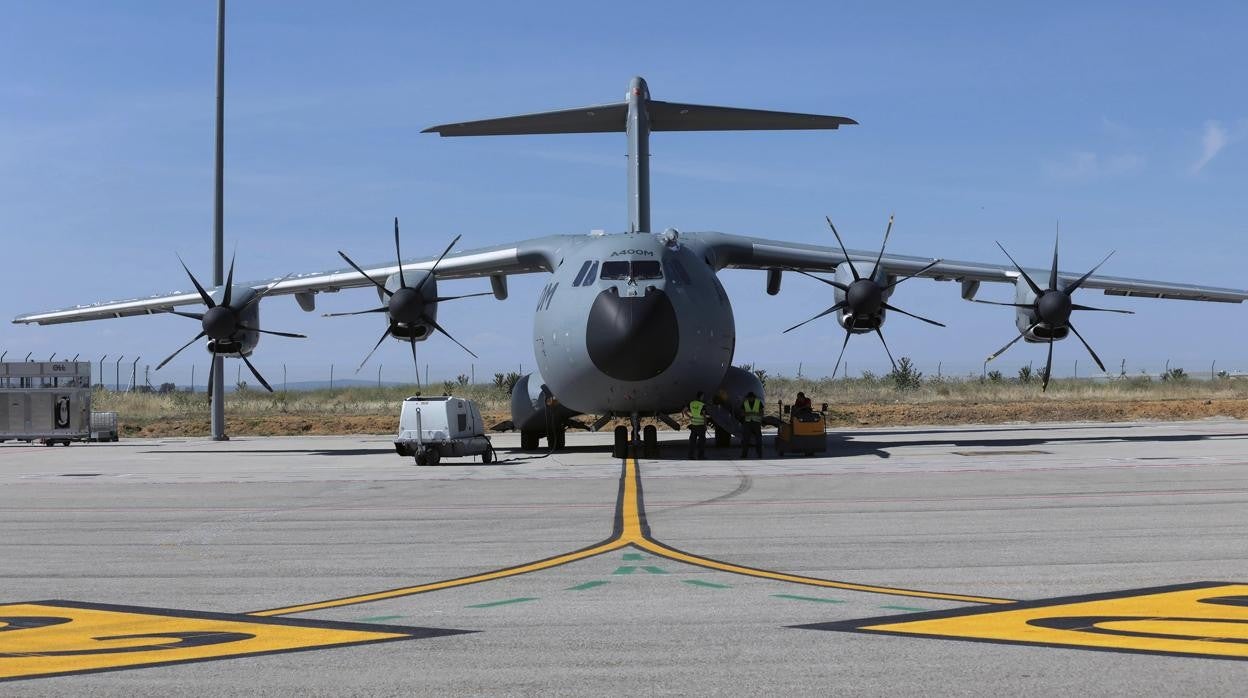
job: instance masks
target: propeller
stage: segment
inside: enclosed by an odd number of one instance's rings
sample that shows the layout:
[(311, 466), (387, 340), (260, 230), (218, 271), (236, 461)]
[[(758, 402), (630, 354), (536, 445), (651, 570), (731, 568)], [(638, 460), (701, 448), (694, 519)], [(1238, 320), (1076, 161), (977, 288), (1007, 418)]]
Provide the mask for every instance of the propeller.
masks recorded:
[[(946, 326), (942, 323), (907, 312), (884, 301), (885, 294), (894, 287), (906, 280), (921, 275), (941, 262), (938, 258), (912, 274), (900, 278), (888, 284), (880, 284), (877, 277), (894, 221), (894, 217), (890, 215), (881, 248), (870, 274), (866, 276), (860, 275), (852, 261), (840, 235), (829, 217), (825, 218), (841, 249), (854, 280), (846, 284), (797, 269), (790, 269), (831, 286), (844, 293), (844, 299), (811, 318), (785, 330), (787, 333), (815, 320), (842, 310), (852, 316), (832, 375), (836, 375), (850, 337), (854, 333), (852, 329), (855, 319), (867, 320), (879, 317), (885, 309), (940, 327)], [(878, 325), (873, 329), (883, 345), (895, 370), (897, 365)]]
[[(487, 295), (491, 292), (436, 297), (428, 300), (423, 294), (423, 290), (443, 259), (461, 238), (458, 234), (437, 258), (427, 274), (413, 287), (406, 283), (401, 256), (399, 222), (397, 216), (394, 220), (394, 240), (400, 287), (393, 291), (387, 288), (384, 283), (370, 276), (341, 250), (337, 253), (354, 269), (375, 285), (387, 299), (385, 305), (367, 310), (325, 314), (324, 317), (334, 317), (378, 313), (387, 313), (389, 325), (356, 370), (357, 374), (388, 336), (392, 336), (397, 325), (411, 326), (425, 324), (442, 334), (475, 358), (478, 356), (457, 340), (428, 314), (429, 307), (442, 302)], [(420, 374), (416, 354), (416, 337), (408, 335), (414, 365), (417, 370), (417, 385), (420, 386)]]
[(1050, 380), (1052, 365), (1054, 334), (1063, 329), (1069, 329), (1078, 338), (1103, 373), (1106, 369), (1099, 357), (1070, 321), (1072, 311), (1090, 311), (1134, 314), (1134, 311), (1091, 307), (1073, 303), (1072, 294), (1113, 255), (1112, 251), (1089, 271), (1074, 282), (1059, 289), (1058, 278), (1059, 238), (1055, 236), (1054, 252), (1047, 287), (1042, 289), (1014, 259), (999, 241), (998, 246), (1014, 266), (1036, 297), (1034, 303), (1007, 303), (979, 300), (974, 302), (1029, 309), (1035, 322), (995, 353), (988, 357), (987, 361), (992, 361), (1037, 328), (1044, 328), (1049, 336), (1046, 366), (1042, 375), (1042, 391), (1046, 391)]
[[(241, 304), (234, 303), (233, 280), (236, 254), (231, 261), (220, 303), (216, 303), (179, 256), (179, 262), (190, 279), (206, 308), (205, 312), (199, 313), (170, 310), (171, 314), (201, 321), (201, 331), (189, 341), (159, 363), (155, 370), (160, 370), (181, 352), (199, 340), (206, 337), (210, 339), (209, 348), (215, 359), (218, 345), (240, 341), (238, 335), (242, 332), (254, 332), (292, 338), (307, 338), (302, 334), (261, 329), (244, 324), (241, 319), (245, 311), (265, 297), (279, 284), (291, 276), (287, 274), (254, 294)], [(250, 361), (240, 353), (240, 357), (260, 384), (269, 392), (273, 392), (272, 388)], [(208, 395), (212, 394), (212, 369), (210, 368)], [(215, 368), (215, 360), (210, 364)]]

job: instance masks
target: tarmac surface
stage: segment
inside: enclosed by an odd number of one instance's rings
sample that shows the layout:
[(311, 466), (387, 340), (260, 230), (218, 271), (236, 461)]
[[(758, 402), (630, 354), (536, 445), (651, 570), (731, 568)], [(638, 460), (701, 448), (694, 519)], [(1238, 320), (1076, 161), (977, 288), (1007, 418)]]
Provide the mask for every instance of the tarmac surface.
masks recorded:
[(502, 461), (488, 466), (457, 458), (426, 468), (396, 455), (386, 437), (237, 438), (227, 443), (174, 439), (53, 447), (0, 444), (0, 695), (67, 695), (759, 694), (1156, 694), (1243, 695), (1248, 667), (1248, 424), (1237, 420), (1154, 424), (1063, 424), (852, 430), (831, 435), (825, 457), (739, 459), (739, 448), (710, 452), (706, 461), (684, 461), (683, 434), (664, 432), (663, 458), (619, 461), (608, 454), (609, 434), (570, 434), (568, 452), (521, 453), (515, 434), (494, 437)]

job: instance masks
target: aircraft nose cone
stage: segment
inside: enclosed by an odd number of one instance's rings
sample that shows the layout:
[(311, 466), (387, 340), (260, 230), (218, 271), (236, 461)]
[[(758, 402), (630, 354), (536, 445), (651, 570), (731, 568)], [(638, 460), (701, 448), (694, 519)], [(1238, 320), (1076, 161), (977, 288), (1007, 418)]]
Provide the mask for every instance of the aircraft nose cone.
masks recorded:
[(614, 287), (599, 293), (591, 308), (587, 325), (586, 339), (589, 356), (597, 368), (607, 375), (618, 380), (639, 381), (653, 378), (663, 373), (674, 362), (679, 346), (679, 331), (676, 313), (670, 299), (665, 292), (653, 288), (643, 297), (620, 297)]

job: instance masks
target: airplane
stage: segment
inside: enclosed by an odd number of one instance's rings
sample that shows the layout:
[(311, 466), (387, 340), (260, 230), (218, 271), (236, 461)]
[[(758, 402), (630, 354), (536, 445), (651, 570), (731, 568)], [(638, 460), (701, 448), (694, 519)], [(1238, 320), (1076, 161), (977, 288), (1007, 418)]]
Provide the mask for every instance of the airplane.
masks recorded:
[[(13, 322), (39, 325), (172, 312), (201, 321), (202, 333), (178, 351), (207, 336), (210, 351), (247, 360), (263, 333), (282, 334), (260, 328), (260, 298), (293, 294), (303, 311), (314, 311), (316, 293), (373, 286), (383, 305), (359, 312), (385, 314), (386, 326), (378, 345), (388, 336), (415, 346), (437, 333), (456, 341), (437, 320), (439, 305), (459, 296), (439, 296), (438, 282), (487, 277), (495, 298), (506, 299), (508, 276), (538, 273), (550, 275), (534, 308), (532, 341), (537, 370), (522, 377), (511, 395), (512, 426), (521, 433), (522, 448), (535, 448), (543, 437), (551, 447), (562, 447), (564, 431), (576, 415), (597, 414), (596, 429), (615, 417), (629, 418), (633, 429), (617, 428), (616, 449), (626, 439), (652, 447), (655, 427), (640, 428), (641, 417), (654, 417), (668, 424), (699, 390), (724, 402), (710, 412), (719, 443), (739, 427), (731, 410), (750, 391), (763, 398), (763, 385), (755, 375), (733, 365), (737, 333), (732, 304), (717, 274), (730, 269), (766, 272), (766, 293), (777, 295), (785, 272), (811, 276), (831, 287), (833, 304), (807, 322), (831, 315), (846, 330), (841, 354), (852, 335), (874, 333), (883, 341), (882, 327), (889, 311), (938, 324), (895, 307), (889, 301), (898, 284), (913, 278), (960, 282), (962, 298), (973, 302), (982, 283), (1012, 284), (1017, 334), (994, 358), (1020, 340), (1048, 345), (1049, 362), (1043, 375), (1046, 388), (1054, 343), (1074, 333), (1104, 371), (1100, 360), (1069, 319), (1073, 311), (1130, 312), (1079, 305), (1070, 296), (1077, 290), (1101, 290), (1107, 295), (1241, 303), (1248, 297), (1246, 290), (1096, 275), (1099, 264), (1085, 275), (1059, 271), (1057, 249), (1046, 275), (1027, 271), (1010, 257), (1008, 265), (891, 254), (886, 251), (891, 222), (879, 252), (847, 249), (829, 218), (837, 247), (705, 231), (654, 230), (650, 214), (649, 140), (651, 132), (836, 129), (857, 124), (847, 117), (665, 102), (652, 99), (645, 79), (634, 77), (622, 102), (433, 126), (422, 131), (446, 137), (624, 132), (628, 143), (628, 229), (622, 232), (548, 236), (463, 251), (452, 251), (458, 237), (436, 258), (402, 260), (395, 223), (396, 263), (362, 268), (340, 251), (349, 268), (306, 273), (235, 285), (231, 281), (209, 292), (190, 276), (196, 290), (20, 315)], [(199, 302), (209, 308), (205, 313), (187, 313), (176, 308)], [(1042, 289), (1032, 274), (1048, 282)]]

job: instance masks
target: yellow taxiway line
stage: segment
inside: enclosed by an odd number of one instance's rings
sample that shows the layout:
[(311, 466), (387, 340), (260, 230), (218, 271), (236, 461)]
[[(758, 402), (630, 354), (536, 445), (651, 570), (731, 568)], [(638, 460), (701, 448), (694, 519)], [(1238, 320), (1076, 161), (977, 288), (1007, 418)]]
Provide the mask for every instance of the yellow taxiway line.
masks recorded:
[(881, 594), (935, 599), (980, 604), (1011, 604), (1013, 600), (971, 595), (905, 589), (824, 579), (742, 566), (680, 551), (652, 538), (646, 522), (639, 470), (636, 458), (625, 458), (616, 510), (615, 529), (611, 537), (600, 543), (578, 550), (531, 562), (469, 576), (333, 599), (252, 612), (246, 615), (263, 616), (281, 616), (378, 601), (497, 580), (543, 570), (596, 556), (631, 546), (674, 561), (735, 574), (805, 585)]

